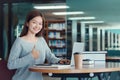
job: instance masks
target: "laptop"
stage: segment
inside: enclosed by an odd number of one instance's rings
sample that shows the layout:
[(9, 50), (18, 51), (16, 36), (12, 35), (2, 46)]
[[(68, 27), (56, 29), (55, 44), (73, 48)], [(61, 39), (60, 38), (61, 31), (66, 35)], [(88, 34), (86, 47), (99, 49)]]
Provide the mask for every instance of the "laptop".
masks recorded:
[(84, 49), (84, 43), (82, 42), (74, 42), (72, 50), (71, 58), (71, 62), (70, 65), (72, 66), (76, 65), (74, 63), (74, 53), (77, 52), (81, 53), (84, 52), (85, 47)]
[[(71, 63), (68, 65), (74, 66), (75, 65), (74, 62), (74, 53), (76, 52), (80, 52), (80, 53), (84, 52), (85, 47), (84, 49), (84, 43), (82, 42), (74, 42), (73, 44), (71, 57)], [(62, 64), (58, 64), (56, 65), (60, 65)], [(63, 63), (62, 65), (64, 65)], [(66, 65), (66, 64), (65, 63), (65, 65)]]

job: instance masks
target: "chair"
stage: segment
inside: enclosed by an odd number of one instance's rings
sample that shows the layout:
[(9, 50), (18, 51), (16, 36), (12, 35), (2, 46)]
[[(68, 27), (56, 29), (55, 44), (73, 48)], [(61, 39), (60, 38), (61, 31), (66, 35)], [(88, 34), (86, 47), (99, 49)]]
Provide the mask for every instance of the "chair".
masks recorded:
[(14, 75), (15, 70), (9, 70), (7, 67), (7, 61), (4, 60), (0, 60), (0, 80), (12, 80), (12, 76)]

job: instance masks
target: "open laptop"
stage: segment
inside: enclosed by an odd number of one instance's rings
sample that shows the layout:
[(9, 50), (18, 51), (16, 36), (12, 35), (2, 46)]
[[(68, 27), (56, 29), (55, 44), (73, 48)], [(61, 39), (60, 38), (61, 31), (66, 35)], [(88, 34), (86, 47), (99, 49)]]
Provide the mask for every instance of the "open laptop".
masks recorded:
[[(84, 52), (84, 43), (82, 42), (74, 42), (73, 44), (71, 56), (71, 63), (69, 65), (73, 66), (74, 64), (74, 53), (77, 52)], [(59, 65), (58, 63), (57, 65)], [(63, 63), (62, 65), (64, 65)], [(61, 65), (61, 64), (60, 63), (60, 65)], [(65, 65), (66, 65), (66, 64), (65, 63)]]
[[(75, 65), (74, 62), (74, 53), (77, 52), (84, 52), (84, 43), (82, 42), (74, 42), (73, 44), (71, 57), (71, 63), (68, 65), (74, 66)], [(58, 63), (57, 65), (59, 65)], [(62, 65), (64, 65), (63, 63)], [(61, 64), (60, 63), (60, 65), (61, 65)], [(65, 65), (66, 65), (66, 64), (65, 63)]]
[(79, 52), (82, 53), (83, 52), (85, 48), (84, 47), (84, 43), (82, 42), (74, 42), (72, 50), (71, 58), (71, 62), (70, 65), (72, 66), (76, 65), (74, 63), (74, 54), (75, 52)]
[[(71, 63), (67, 65), (75, 66), (74, 65), (74, 53), (77, 52), (83, 52), (84, 50), (84, 43), (82, 42), (74, 42), (73, 44), (71, 56)], [(55, 64), (57, 65), (61, 65), (61, 64)], [(67, 64), (63, 64), (62, 65), (66, 65)]]

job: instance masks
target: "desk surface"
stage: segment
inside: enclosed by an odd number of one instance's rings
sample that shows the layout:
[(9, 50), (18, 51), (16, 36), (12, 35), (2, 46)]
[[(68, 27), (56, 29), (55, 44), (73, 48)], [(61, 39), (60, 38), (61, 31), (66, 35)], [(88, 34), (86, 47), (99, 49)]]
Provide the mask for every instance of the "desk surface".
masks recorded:
[(49, 69), (37, 67), (33, 66), (35, 67), (30, 67), (29, 70), (35, 72), (49, 73), (67, 73), (65, 74), (72, 73), (94, 73), (103, 72), (107, 72), (120, 71), (120, 65), (114, 66), (107, 66), (110, 64), (106, 63), (99, 63), (101, 64), (98, 63), (90, 66), (88, 66), (84, 65), (83, 68), (79, 69), (75, 69), (74, 67), (70, 67), (69, 69), (50, 69), (49, 67)]
[(107, 56), (106, 59), (109, 60), (120, 60), (120, 57), (115, 56), (113, 57)]

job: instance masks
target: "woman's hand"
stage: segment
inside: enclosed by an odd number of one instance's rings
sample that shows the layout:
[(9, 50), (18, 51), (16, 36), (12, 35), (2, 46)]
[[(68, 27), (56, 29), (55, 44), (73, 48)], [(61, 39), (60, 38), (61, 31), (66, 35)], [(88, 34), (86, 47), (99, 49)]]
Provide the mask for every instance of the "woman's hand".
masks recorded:
[(58, 62), (61, 64), (70, 64), (70, 60), (66, 59), (62, 59)]
[(32, 54), (35, 59), (39, 58), (39, 51), (35, 49), (35, 45), (32, 50)]

